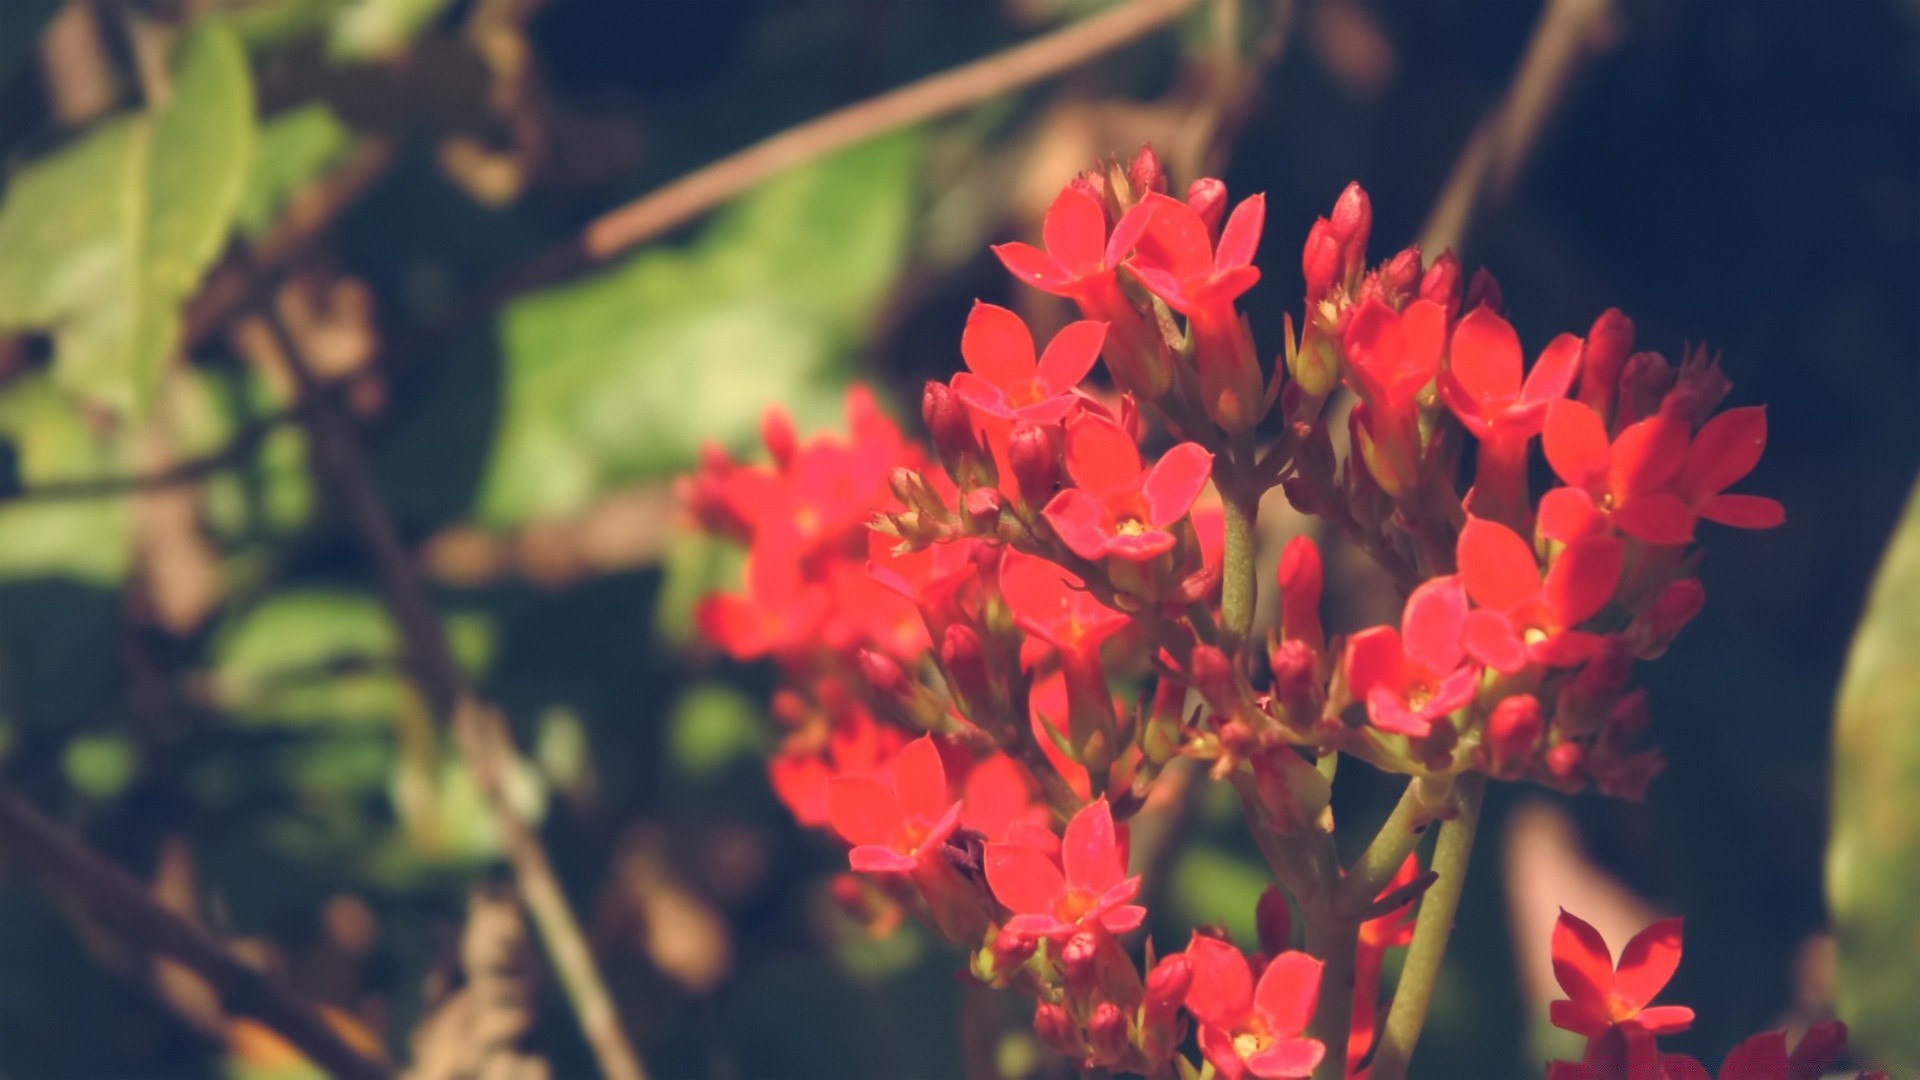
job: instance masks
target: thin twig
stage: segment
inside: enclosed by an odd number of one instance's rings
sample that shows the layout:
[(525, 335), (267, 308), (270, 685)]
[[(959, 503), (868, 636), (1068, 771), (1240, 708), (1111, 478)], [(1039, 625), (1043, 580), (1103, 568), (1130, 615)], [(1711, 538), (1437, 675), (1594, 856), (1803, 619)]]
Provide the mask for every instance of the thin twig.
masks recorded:
[(991, 56), (954, 68), (788, 129), (685, 176), (595, 220), (582, 235), (586, 256), (598, 262), (653, 238), (739, 194), (772, 175), (892, 130), (936, 118), (1070, 69), (1149, 34), (1192, 8), (1198, 0), (1135, 0)]
[(1420, 249), (1431, 257), (1448, 248), (1459, 249), (1478, 215), (1506, 199), (1552, 117), (1562, 105), (1576, 77), (1615, 44), (1620, 36), (1612, 0), (1552, 0), (1543, 12), (1507, 92), (1479, 124), (1457, 158), (1440, 197), (1436, 201), (1420, 234)]
[(101, 920), (147, 951), (167, 955), (189, 967), (215, 989), (224, 1010), (255, 1019), (286, 1039), (316, 1065), (337, 1077), (376, 1078), (391, 1075), (388, 1068), (349, 1045), (310, 1005), (274, 979), (237, 959), (222, 942), (200, 927), (165, 909), (135, 877), (95, 853), (12, 792), (0, 792), (0, 846)]
[(507, 786), (519, 758), (499, 713), (479, 698), (455, 657), (422, 576), (381, 497), (351, 421), (310, 366), (303, 349), (273, 303), (261, 305), (264, 320), (297, 383), (313, 440), (312, 464), (339, 501), (372, 557), (389, 608), (401, 631), (409, 663), (425, 697), (439, 715), (448, 717), (454, 740), (472, 774), (499, 835), (522, 901), (537, 927), (603, 1077), (613, 1080), (644, 1080), (645, 1070), (620, 1024), (616, 1008), (540, 839), (513, 805)]

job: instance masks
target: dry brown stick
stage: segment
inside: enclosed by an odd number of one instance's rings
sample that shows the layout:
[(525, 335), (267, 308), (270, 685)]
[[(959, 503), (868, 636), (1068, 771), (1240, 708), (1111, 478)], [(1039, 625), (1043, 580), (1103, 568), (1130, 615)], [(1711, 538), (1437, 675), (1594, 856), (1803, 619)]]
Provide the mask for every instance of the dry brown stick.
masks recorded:
[(503, 846), (520, 895), (541, 936), (603, 1077), (613, 1080), (644, 1080), (645, 1070), (621, 1026), (614, 1003), (540, 839), (512, 804), (507, 785), (517, 755), (500, 714), (479, 698), (455, 657), (422, 575), (379, 494), (353, 424), (308, 363), (304, 351), (273, 302), (260, 305), (264, 319), (298, 387), (313, 445), (313, 467), (340, 503), (373, 560), (388, 607), (400, 629), (410, 667), (427, 700), (438, 714), (449, 718), (455, 742), (475, 780)]
[(1619, 32), (1612, 0), (1552, 0), (1542, 13), (1521, 62), (1505, 94), (1481, 122), (1463, 148), (1421, 231), (1419, 247), (1431, 257), (1448, 248), (1459, 248), (1480, 212), (1505, 200), (1548, 123), (1563, 102), (1575, 78), (1618, 40)]
[(892, 130), (944, 115), (1070, 69), (1152, 32), (1193, 7), (1197, 0), (1133, 0), (1127, 3), (996, 54), (929, 77), (785, 130), (687, 175), (591, 222), (583, 236), (585, 254), (596, 262), (644, 242), (746, 190), (771, 175)]
[(225, 1011), (253, 1018), (277, 1033), (332, 1076), (374, 1079), (390, 1075), (390, 1069), (350, 1046), (311, 1006), (274, 979), (238, 960), (218, 938), (162, 907), (137, 878), (92, 851), (15, 794), (0, 791), (0, 846), (96, 917), (146, 950), (170, 956), (194, 971), (214, 988)]

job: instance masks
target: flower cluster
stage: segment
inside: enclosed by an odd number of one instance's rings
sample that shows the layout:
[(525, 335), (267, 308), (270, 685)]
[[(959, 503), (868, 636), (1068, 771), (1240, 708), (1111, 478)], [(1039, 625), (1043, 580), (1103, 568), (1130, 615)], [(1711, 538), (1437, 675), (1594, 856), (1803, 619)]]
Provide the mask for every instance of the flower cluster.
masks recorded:
[[(1705, 350), (1674, 363), (1635, 346), (1633, 324), (1617, 310), (1547, 343), (1529, 366), (1493, 276), (1411, 248), (1370, 266), (1371, 205), (1356, 184), (1310, 230), (1302, 254), (1306, 309), (1266, 366), (1239, 305), (1258, 279), (1263, 197), (1232, 203), (1221, 181), (1202, 178), (1176, 198), (1156, 157), (1148, 151), (1075, 177), (1046, 212), (1042, 242), (994, 248), (1016, 281), (1067, 302), (1080, 314), (1042, 342), (1013, 310), (976, 302), (959, 336), (961, 372), (925, 387), (920, 406), (932, 454), (907, 442), (862, 389), (849, 395), (849, 436), (800, 439), (778, 412), (764, 426), (769, 465), (741, 464), (715, 449), (683, 486), (694, 519), (746, 549), (745, 593), (706, 600), (698, 615), (707, 637), (738, 660), (771, 658), (784, 676), (773, 710), (787, 732), (772, 767), (774, 786), (800, 821), (837, 831), (863, 881), (840, 891), (864, 910), (910, 911), (971, 955), (971, 977), (1034, 998), (1036, 1035), (1086, 1068), (1194, 1074), (1180, 1048), (1190, 1031), (1216, 1075), (1272, 1078), (1364, 1072), (1379, 1028), (1383, 954), (1408, 943), (1421, 894), (1458, 867), (1421, 870), (1413, 851), (1427, 824), (1459, 816), (1488, 777), (1637, 798), (1660, 768), (1643, 692), (1628, 687), (1633, 663), (1658, 657), (1704, 602), (1692, 542), (1701, 522), (1761, 529), (1783, 521), (1779, 503), (1727, 490), (1753, 470), (1767, 437), (1762, 409), (1718, 410), (1731, 385)], [(1136, 962), (1123, 941), (1144, 921), (1126, 821), (1150, 803), (1163, 770), (1185, 760), (1236, 788), (1280, 887), (1261, 905), (1262, 951), (1250, 955), (1205, 929), (1182, 952)], [(1324, 562), (1314, 539), (1296, 539), (1280, 554), (1276, 624), (1255, 627), (1254, 541), (1262, 495), (1275, 490), (1377, 562), (1405, 599), (1397, 624), (1330, 632), (1321, 620)], [(1344, 868), (1332, 841), (1331, 772), (1341, 756), (1411, 778), (1406, 799), (1362, 858)], [(1578, 996), (1564, 1009), (1609, 1054), (1619, 1032), (1660, 1034), (1637, 975), (1611, 996)], [(1294, 947), (1288, 905), (1301, 913), (1318, 956)], [(1353, 993), (1320, 993), (1327, 964)]]

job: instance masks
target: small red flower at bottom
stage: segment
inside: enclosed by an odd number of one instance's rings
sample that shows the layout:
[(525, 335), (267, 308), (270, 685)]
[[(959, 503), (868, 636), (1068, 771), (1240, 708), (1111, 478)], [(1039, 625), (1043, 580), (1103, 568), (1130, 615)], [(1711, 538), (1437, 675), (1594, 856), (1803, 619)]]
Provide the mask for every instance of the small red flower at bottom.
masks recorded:
[(931, 736), (925, 736), (905, 746), (895, 760), (891, 787), (869, 777), (836, 777), (829, 791), (829, 813), (832, 826), (854, 846), (849, 859), (852, 869), (872, 873), (901, 873), (911, 871), (930, 853), (936, 851), (958, 824), (962, 804), (950, 799), (944, 766)]
[(1592, 926), (1562, 910), (1553, 933), (1551, 951), (1555, 977), (1568, 998), (1551, 1002), (1549, 1015), (1554, 1026), (1597, 1040), (1616, 1027), (1658, 1036), (1680, 1033), (1690, 1027), (1695, 1013), (1684, 1006), (1649, 1006), (1649, 1002), (1664, 988), (1678, 966), (1682, 950), (1682, 921), (1678, 918), (1659, 921), (1641, 931), (1626, 945), (1616, 970), (1608, 946)]
[(1186, 953), (1194, 975), (1185, 1004), (1198, 1021), (1200, 1050), (1222, 1078), (1234, 1080), (1249, 1076), (1269, 1080), (1309, 1077), (1325, 1055), (1324, 1043), (1302, 1035), (1314, 1013), (1320, 989), (1322, 963), (1302, 951), (1289, 951), (1274, 957), (1255, 984), (1247, 959), (1233, 944), (1196, 933)]
[(1096, 925), (1111, 933), (1124, 933), (1140, 926), (1147, 910), (1130, 902), (1140, 889), (1140, 877), (1125, 877), (1125, 853), (1105, 798), (1083, 807), (1066, 826), (1059, 865), (1036, 847), (1011, 843), (987, 843), (985, 850), (985, 873), (994, 897), (1014, 913), (1005, 930), (1023, 937), (1067, 938), (1082, 928)]

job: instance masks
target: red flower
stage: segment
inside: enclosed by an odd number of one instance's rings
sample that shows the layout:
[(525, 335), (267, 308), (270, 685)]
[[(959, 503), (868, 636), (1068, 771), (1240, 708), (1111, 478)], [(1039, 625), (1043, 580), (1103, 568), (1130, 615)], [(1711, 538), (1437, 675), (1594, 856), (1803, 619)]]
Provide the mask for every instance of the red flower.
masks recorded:
[(1541, 429), (1548, 403), (1565, 397), (1581, 362), (1582, 342), (1572, 334), (1561, 334), (1547, 346), (1523, 382), (1521, 344), (1511, 325), (1491, 310), (1481, 306), (1460, 320), (1452, 336), (1448, 367), (1438, 375), (1438, 389), (1443, 400), (1480, 444), (1472, 509), (1478, 515), (1524, 525), (1526, 517), (1526, 455), (1529, 442)]
[(1045, 251), (1017, 242), (994, 246), (992, 250), (1015, 278), (1054, 295), (1080, 299), (1112, 285), (1116, 268), (1135, 245), (1150, 213), (1141, 204), (1124, 216), (1109, 238), (1105, 210), (1092, 194), (1071, 185), (1061, 191), (1047, 211), (1041, 228)]
[(793, 547), (774, 542), (755, 545), (765, 549), (748, 557), (744, 595), (716, 593), (703, 598), (695, 609), (695, 622), (702, 635), (737, 660), (750, 660), (810, 643), (831, 608), (831, 595), (824, 584), (807, 580), (796, 560)]
[(1554, 974), (1567, 998), (1551, 1002), (1550, 1018), (1553, 1025), (1597, 1041), (1614, 1027), (1655, 1036), (1675, 1034), (1692, 1026), (1693, 1010), (1680, 1006), (1648, 1006), (1676, 971), (1682, 949), (1680, 919), (1661, 920), (1644, 929), (1629, 942), (1616, 969), (1604, 940), (1590, 925), (1562, 910), (1554, 930), (1551, 949)]
[(1369, 298), (1352, 314), (1343, 334), (1343, 351), (1366, 408), (1358, 424), (1368, 468), (1383, 489), (1396, 496), (1416, 483), (1419, 464), (1418, 395), (1437, 375), (1446, 343), (1446, 311), (1438, 302), (1417, 299), (1398, 314), (1377, 298)]
[(1592, 657), (1603, 644), (1603, 637), (1574, 629), (1606, 607), (1622, 574), (1623, 544), (1609, 536), (1590, 536), (1575, 540), (1558, 554), (1542, 579), (1532, 546), (1503, 524), (1470, 517), (1456, 544), (1459, 575), (1477, 608), (1466, 617), (1464, 646), (1475, 659), (1506, 674), (1518, 673), (1530, 662), (1567, 667)]
[[(1409, 945), (1415, 926), (1412, 918), (1413, 904), (1409, 901), (1399, 908), (1361, 924), (1356, 950), (1354, 987), (1346, 1058), (1349, 1077), (1359, 1075), (1361, 1065), (1371, 1051), (1376, 1033), (1382, 966), (1387, 949)], [(1409, 854), (1392, 879), (1382, 889), (1378, 900), (1413, 883), (1420, 871), (1417, 855)]]
[(1150, 470), (1144, 469), (1135, 442), (1118, 424), (1093, 412), (1082, 412), (1066, 424), (1065, 466), (1077, 487), (1061, 490), (1042, 511), (1062, 541), (1080, 557), (1096, 560), (1109, 555), (1129, 561), (1146, 561), (1173, 548), (1176, 538), (1165, 530), (1186, 515), (1210, 476), (1212, 456), (1196, 443), (1182, 443), (1169, 450)]
[(960, 821), (961, 803), (950, 800), (944, 766), (930, 734), (907, 744), (895, 760), (891, 787), (870, 777), (841, 777), (834, 780), (829, 791), (829, 815), (834, 829), (855, 846), (849, 856), (853, 870), (875, 873), (908, 872), (941, 845)]
[(1034, 338), (1026, 324), (1014, 311), (976, 301), (962, 335), (961, 352), (969, 371), (954, 374), (952, 384), (955, 394), (980, 413), (1002, 419), (1018, 419), (1040, 424), (1054, 424), (1064, 417), (1077, 400), (1072, 390), (1085, 378), (1099, 354), (1108, 327), (1103, 322), (1085, 321), (1070, 324), (1057, 333), (1036, 363)]
[(1037, 849), (1022, 844), (988, 843), (985, 850), (985, 873), (994, 897), (1014, 913), (1005, 928), (1018, 936), (1064, 939), (1083, 929), (1096, 926), (1115, 934), (1137, 929), (1145, 917), (1145, 908), (1129, 903), (1139, 892), (1140, 877), (1125, 877), (1126, 847), (1120, 840), (1105, 798), (1087, 805), (1069, 821), (1062, 841), (1060, 865)]
[(1095, 656), (1101, 641), (1128, 624), (1128, 616), (1102, 604), (1089, 593), (1078, 576), (1045, 559), (1009, 549), (1005, 554), (1000, 571), (1000, 587), (1018, 626), (1068, 655)]
[(1225, 311), (1259, 280), (1259, 270), (1251, 265), (1264, 223), (1264, 195), (1255, 195), (1239, 203), (1221, 231), (1217, 248), (1202, 217), (1189, 204), (1155, 193), (1139, 204), (1152, 208), (1145, 232), (1138, 241), (1138, 254), (1129, 265), (1142, 284), (1176, 311), (1188, 316)]
[(1673, 545), (1691, 542), (1697, 518), (1745, 528), (1769, 528), (1784, 522), (1784, 512), (1778, 501), (1754, 496), (1721, 494), (1756, 465), (1766, 439), (1764, 408), (1756, 407), (1729, 410), (1708, 421), (1689, 444), (1686, 421), (1662, 412), (1628, 426), (1609, 444), (1600, 416), (1583, 403), (1562, 400), (1550, 404), (1542, 441), (1549, 463), (1564, 482), (1586, 492), (1617, 530), (1650, 544)]
[(1186, 953), (1194, 973), (1185, 1004), (1199, 1023), (1198, 1039), (1202, 1053), (1224, 1080), (1239, 1080), (1247, 1076), (1276, 1080), (1309, 1077), (1325, 1055), (1324, 1044), (1303, 1034), (1314, 1013), (1320, 989), (1322, 962), (1300, 951), (1288, 951), (1271, 959), (1256, 985), (1246, 957), (1230, 943), (1196, 933)]
[(967, 773), (963, 788), (961, 823), (982, 833), (990, 841), (1005, 840), (1010, 829), (1017, 823), (1034, 823), (1044, 828), (1050, 816), (1044, 804), (1036, 801), (1032, 783), (1025, 769), (1005, 753), (994, 753), (974, 764)]
[(1345, 655), (1346, 678), (1352, 697), (1365, 702), (1371, 723), (1382, 731), (1422, 737), (1430, 733), (1432, 724), (1472, 701), (1476, 690), (1480, 669), (1469, 661), (1461, 641), (1468, 615), (1467, 596), (1457, 576), (1445, 576), (1424, 582), (1407, 600), (1400, 631), (1390, 626), (1374, 627), (1351, 636)]

